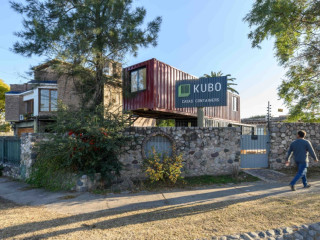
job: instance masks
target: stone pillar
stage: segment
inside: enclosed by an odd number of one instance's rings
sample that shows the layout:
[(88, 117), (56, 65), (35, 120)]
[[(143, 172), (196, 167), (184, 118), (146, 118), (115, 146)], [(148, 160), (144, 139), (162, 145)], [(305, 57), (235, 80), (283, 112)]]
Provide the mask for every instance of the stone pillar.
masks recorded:
[(205, 121), (204, 114), (204, 108), (202, 107), (198, 107), (197, 110), (197, 126), (200, 127), (204, 127), (205, 125), (204, 119)]
[(37, 116), (34, 120), (34, 133), (38, 133), (39, 132), (38, 125), (38, 119)]

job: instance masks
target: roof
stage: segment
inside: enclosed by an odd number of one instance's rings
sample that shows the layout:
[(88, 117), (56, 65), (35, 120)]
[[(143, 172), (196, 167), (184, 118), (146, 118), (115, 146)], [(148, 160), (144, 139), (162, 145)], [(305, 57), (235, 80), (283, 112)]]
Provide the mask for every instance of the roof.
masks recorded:
[(31, 84), (57, 84), (57, 81), (44, 81), (32, 80), (27, 83)]
[(23, 92), (21, 91), (10, 91), (8, 92), (4, 93), (6, 94), (19, 94)]

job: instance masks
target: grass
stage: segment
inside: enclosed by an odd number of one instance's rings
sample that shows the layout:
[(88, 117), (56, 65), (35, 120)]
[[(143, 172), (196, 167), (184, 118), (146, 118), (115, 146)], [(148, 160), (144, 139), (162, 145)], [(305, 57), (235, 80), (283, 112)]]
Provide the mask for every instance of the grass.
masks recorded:
[(245, 201), (228, 201), (216, 202), (192, 203), (180, 206), (166, 206), (155, 208), (130, 211), (114, 211), (102, 210), (92, 213), (77, 215), (62, 214), (40, 207), (21, 206), (0, 198), (0, 220), (1, 224), (0, 239), (108, 239), (177, 239), (199, 239), (251, 231), (261, 231), (275, 228), (319, 222), (320, 194), (301, 193), (283, 197), (270, 197)]
[[(320, 175), (320, 167), (309, 167), (308, 169), (307, 176), (312, 178), (313, 177), (319, 177)], [(295, 175), (297, 172), (297, 168), (295, 167), (289, 167), (291, 168), (287, 168), (279, 170), (278, 171), (286, 174), (290, 176), (293, 175)]]
[(250, 175), (240, 171), (239, 176), (235, 177), (231, 175), (214, 176), (208, 175), (191, 177), (187, 177), (184, 179), (186, 183), (186, 185), (191, 186), (211, 185), (212, 184), (222, 184), (233, 183), (250, 182), (257, 181), (260, 179), (258, 178)]
[[(173, 185), (163, 182), (152, 182), (149, 180), (142, 180), (134, 181), (134, 188), (130, 192), (151, 191), (161, 191), (173, 189), (189, 188), (202, 186), (213, 185), (218, 185), (232, 183), (237, 184), (235, 183), (250, 182), (259, 181), (260, 179), (256, 177), (249, 175), (241, 171), (237, 177), (230, 175), (226, 175), (216, 176), (208, 175), (188, 177), (183, 178), (179, 180)], [(110, 189), (96, 189), (91, 191), (91, 193), (105, 195), (111, 193), (120, 193), (120, 191), (113, 191)]]
[(213, 185), (218, 185), (232, 183), (236, 183), (249, 182), (258, 181), (259, 179), (241, 171), (237, 177), (230, 175), (226, 175), (216, 176), (208, 175), (188, 177), (183, 178), (179, 180), (173, 185), (168, 184), (164, 182), (152, 182), (149, 180), (138, 181), (134, 182), (135, 187), (134, 192), (145, 191), (159, 191), (177, 188), (189, 188), (202, 186)]

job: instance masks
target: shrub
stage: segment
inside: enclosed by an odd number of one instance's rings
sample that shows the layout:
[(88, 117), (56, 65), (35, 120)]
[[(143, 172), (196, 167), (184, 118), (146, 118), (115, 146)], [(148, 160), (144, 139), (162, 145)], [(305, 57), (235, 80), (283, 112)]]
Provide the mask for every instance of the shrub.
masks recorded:
[(183, 166), (182, 162), (183, 162), (182, 154), (177, 156), (175, 154), (171, 157), (166, 154), (161, 154), (156, 152), (154, 148), (152, 148), (152, 153), (148, 158), (144, 160), (144, 168), (147, 175), (151, 182), (156, 182), (160, 181), (164, 182), (168, 184), (174, 184), (178, 181), (176, 180), (182, 179), (181, 174), (181, 170)]
[(100, 173), (105, 182), (110, 185), (114, 177), (120, 174), (122, 163), (117, 159), (130, 138), (122, 134), (126, 122), (125, 116), (104, 111), (100, 107), (93, 111), (83, 110), (73, 111), (60, 106), (55, 118), (55, 122), (49, 127), (54, 134), (47, 134), (47, 140), (38, 142), (35, 146), (37, 153), (37, 159), (33, 167), (29, 182), (40, 187), (45, 187), (51, 189), (68, 189), (73, 183), (75, 174), (81, 175), (86, 174), (93, 177), (95, 173)]
[(11, 125), (8, 123), (3, 123), (5, 124), (0, 124), (0, 132), (9, 132), (11, 129)]

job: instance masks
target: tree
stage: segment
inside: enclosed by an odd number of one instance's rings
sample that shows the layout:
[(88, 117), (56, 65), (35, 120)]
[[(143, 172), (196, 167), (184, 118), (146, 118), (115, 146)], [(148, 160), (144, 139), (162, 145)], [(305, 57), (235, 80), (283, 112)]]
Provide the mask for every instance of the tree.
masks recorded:
[(0, 81), (0, 112), (1, 114), (4, 113), (5, 105), (5, 93), (9, 91), (10, 89), (9, 85), (7, 85), (1, 78)]
[(227, 76), (227, 89), (232, 92), (238, 94), (240, 93), (231, 86), (233, 86), (237, 85), (237, 84), (233, 82), (237, 79), (235, 78), (231, 78), (231, 74), (224, 75), (221, 71), (217, 72), (210, 71), (212, 72), (209, 74), (204, 74), (203, 77), (206, 78), (214, 77)]
[[(53, 190), (62, 189), (70, 190), (73, 184), (75, 174), (78, 175), (86, 174), (92, 177), (96, 173), (100, 173), (105, 185), (110, 186), (114, 177), (119, 176), (123, 165), (118, 158), (125, 150), (132, 138), (124, 134), (123, 130), (127, 125), (127, 118), (121, 113), (113, 112), (108, 108), (112, 108), (112, 104), (109, 104), (105, 110), (100, 106), (93, 110), (83, 109), (71, 109), (60, 105), (57, 112), (53, 117), (53, 122), (48, 127), (54, 134), (49, 134), (45, 135), (46, 141), (39, 141), (35, 146), (37, 153), (37, 160), (32, 167), (32, 171), (28, 182), (40, 187), (45, 187)], [(104, 111), (104, 114), (99, 114)]]
[(56, 59), (73, 64), (67, 68), (72, 70), (70, 75), (75, 75), (82, 81), (83, 91), (78, 94), (91, 94), (87, 99), (91, 99), (92, 107), (101, 104), (103, 100), (103, 87), (105, 83), (111, 83), (120, 76), (107, 76), (105, 72), (111, 60), (121, 62), (127, 54), (137, 55), (138, 49), (141, 47), (156, 46), (158, 34), (161, 22), (161, 17), (157, 17), (143, 27), (146, 10), (142, 7), (138, 7), (132, 10), (132, 0), (26, 0), (26, 4), (11, 2), (11, 5), (14, 10), (24, 16), (23, 24), (25, 29), (15, 34), (22, 40), (15, 43), (12, 51), (29, 57), (33, 55), (46, 56), (50, 59)]
[(287, 69), (286, 78), (281, 84), (278, 89), (278, 94), (284, 101), (290, 111), (290, 115), (289, 120), (296, 121), (296, 120), (309, 121), (320, 121), (320, 37), (320, 0), (257, 0), (253, 5), (252, 10), (243, 18), (250, 26), (256, 28), (250, 32), (248, 36), (252, 43), (252, 47), (260, 48), (263, 41), (272, 37), (275, 41), (274, 46), (279, 63)]

